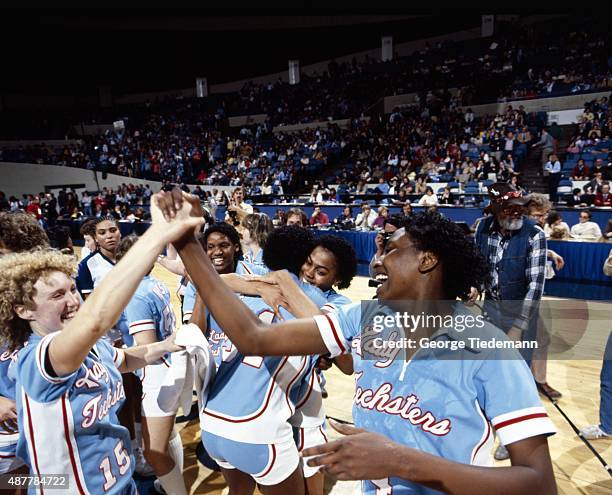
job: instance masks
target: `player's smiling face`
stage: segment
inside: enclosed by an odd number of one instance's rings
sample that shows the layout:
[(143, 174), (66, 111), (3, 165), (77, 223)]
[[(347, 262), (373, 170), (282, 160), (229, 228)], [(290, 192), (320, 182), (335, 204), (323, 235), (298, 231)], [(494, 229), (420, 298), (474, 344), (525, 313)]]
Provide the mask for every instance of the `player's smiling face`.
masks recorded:
[(239, 245), (234, 244), (227, 236), (219, 232), (213, 232), (208, 236), (206, 244), (206, 252), (216, 270), (219, 274), (225, 274), (234, 272), (234, 259), (239, 250)]
[(45, 335), (63, 329), (66, 323), (73, 319), (80, 305), (80, 301), (74, 280), (63, 273), (58, 271), (50, 273), (47, 277), (40, 277), (34, 285), (36, 292), (33, 298), (32, 308), (16, 309), (20, 317), (29, 321), (34, 332), (40, 335)]
[(414, 285), (419, 275), (419, 256), (421, 252), (417, 250), (403, 228), (396, 230), (385, 246), (384, 255), (374, 264), (375, 278), (381, 283), (376, 292), (378, 299), (382, 301), (401, 300), (412, 300), (417, 296)]
[(333, 285), (337, 283), (337, 266), (336, 259), (333, 253), (321, 246), (317, 246), (310, 254), (301, 269), (300, 278), (310, 284), (315, 286), (324, 291), (331, 289)]

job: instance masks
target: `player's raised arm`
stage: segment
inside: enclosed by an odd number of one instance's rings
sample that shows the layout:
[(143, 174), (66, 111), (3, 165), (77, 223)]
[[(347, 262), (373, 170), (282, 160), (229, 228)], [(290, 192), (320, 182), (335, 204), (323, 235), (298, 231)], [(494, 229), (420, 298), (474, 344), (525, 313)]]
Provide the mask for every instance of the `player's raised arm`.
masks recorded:
[[(207, 307), (217, 322), (238, 349), (245, 355), (305, 355), (329, 352), (313, 319), (294, 320), (272, 325), (263, 324), (234, 294), (221, 280), (201, 246), (196, 240), (192, 232), (174, 243), (190, 277)], [(161, 192), (156, 195), (156, 201), (152, 208), (167, 217), (185, 219), (198, 212), (199, 204), (198, 200), (190, 195), (185, 194), (176, 189), (169, 193)]]
[(203, 218), (192, 217), (181, 220), (165, 218), (160, 214), (153, 214), (153, 224), (126, 255), (109, 273), (59, 335), (51, 341), (49, 348), (49, 357), (54, 371), (60, 376), (72, 373), (79, 367), (94, 344), (101, 337), (115, 324), (142, 279), (147, 273), (166, 244), (183, 235), (186, 230), (192, 231), (203, 222)]

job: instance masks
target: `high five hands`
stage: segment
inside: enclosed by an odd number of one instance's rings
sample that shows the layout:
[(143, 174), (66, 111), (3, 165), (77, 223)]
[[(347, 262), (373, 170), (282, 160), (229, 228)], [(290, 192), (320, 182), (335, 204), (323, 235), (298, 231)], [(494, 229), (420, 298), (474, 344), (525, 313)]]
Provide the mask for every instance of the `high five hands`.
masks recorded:
[(192, 237), (196, 231), (204, 224), (203, 211), (199, 199), (195, 196), (186, 193), (175, 187), (171, 192), (160, 191), (152, 196), (151, 207), (151, 214), (153, 225), (163, 230), (163, 234), (169, 238), (169, 242), (179, 243)]

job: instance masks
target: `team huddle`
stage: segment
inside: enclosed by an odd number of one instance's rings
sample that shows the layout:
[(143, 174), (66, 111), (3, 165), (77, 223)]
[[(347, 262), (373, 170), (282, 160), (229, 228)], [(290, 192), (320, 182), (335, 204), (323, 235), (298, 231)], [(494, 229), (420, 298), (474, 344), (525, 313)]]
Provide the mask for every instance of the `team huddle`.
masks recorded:
[[(358, 269), (353, 246), (333, 235), (318, 237), (297, 224), (274, 228), (268, 216), (256, 213), (240, 214), (237, 228), (227, 223), (206, 224), (199, 199), (177, 190), (155, 194), (151, 203), (152, 224), (141, 237), (121, 238), (116, 220), (104, 216), (93, 221), (84, 236), (91, 252), (80, 261), (47, 246), (36, 225), (14, 213), (0, 218), (0, 342), (0, 473), (69, 474), (69, 494), (138, 494), (133, 476), (141, 455), (151, 466), (159, 493), (188, 494), (183, 475), (183, 445), (174, 424), (180, 408), (186, 415), (196, 392), (203, 448), (220, 469), (232, 494), (252, 494), (257, 487), (263, 494), (323, 494), (325, 474), (341, 480), (362, 480), (362, 492), (368, 494), (491, 493), (503, 486), (506, 494), (556, 493), (546, 437), (556, 432), (541, 403), (528, 366), (513, 349), (464, 349), (464, 359), (446, 359), (444, 346), (414, 352), (408, 350), (389, 363), (366, 356), (360, 343), (369, 306), (353, 302), (335, 291), (349, 286)], [(407, 302), (467, 300), (471, 288), (483, 285), (488, 268), (476, 245), (452, 222), (432, 212), (407, 216), (385, 243), (383, 253), (373, 265), (379, 311), (391, 313), (405, 310)], [(333, 365), (356, 379), (353, 413), (355, 427), (330, 423), (343, 437), (329, 441), (324, 406), (324, 370)], [(150, 274), (156, 262), (181, 277), (182, 327), (176, 323), (168, 288)], [(477, 336), (450, 329), (417, 329), (415, 336), (448, 342)], [(496, 436), (509, 450), (512, 467), (493, 468), (491, 451)], [(502, 332), (487, 321), (477, 334), (504, 339)], [(458, 304), (454, 314), (467, 311)]]

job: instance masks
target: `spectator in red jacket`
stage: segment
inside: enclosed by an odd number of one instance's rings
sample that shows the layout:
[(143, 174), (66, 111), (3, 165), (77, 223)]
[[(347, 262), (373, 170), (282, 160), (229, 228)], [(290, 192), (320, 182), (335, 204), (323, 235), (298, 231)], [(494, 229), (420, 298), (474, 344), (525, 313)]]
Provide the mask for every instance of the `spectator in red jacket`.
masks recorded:
[(310, 219), (310, 226), (321, 226), (329, 224), (329, 218), (327, 214), (321, 211), (321, 207), (316, 205)]
[(32, 201), (27, 205), (26, 209), (26, 213), (33, 215), (39, 221), (42, 217), (42, 210), (40, 204), (39, 197), (35, 195), (34, 194)]
[(572, 174), (572, 180), (588, 180), (590, 177), (590, 171), (589, 167), (585, 163), (584, 159), (579, 159), (578, 162), (573, 169)]
[(612, 196), (610, 193), (610, 185), (606, 183), (606, 184), (602, 185), (600, 191), (596, 195), (594, 203), (595, 206), (601, 206), (612, 207)]

